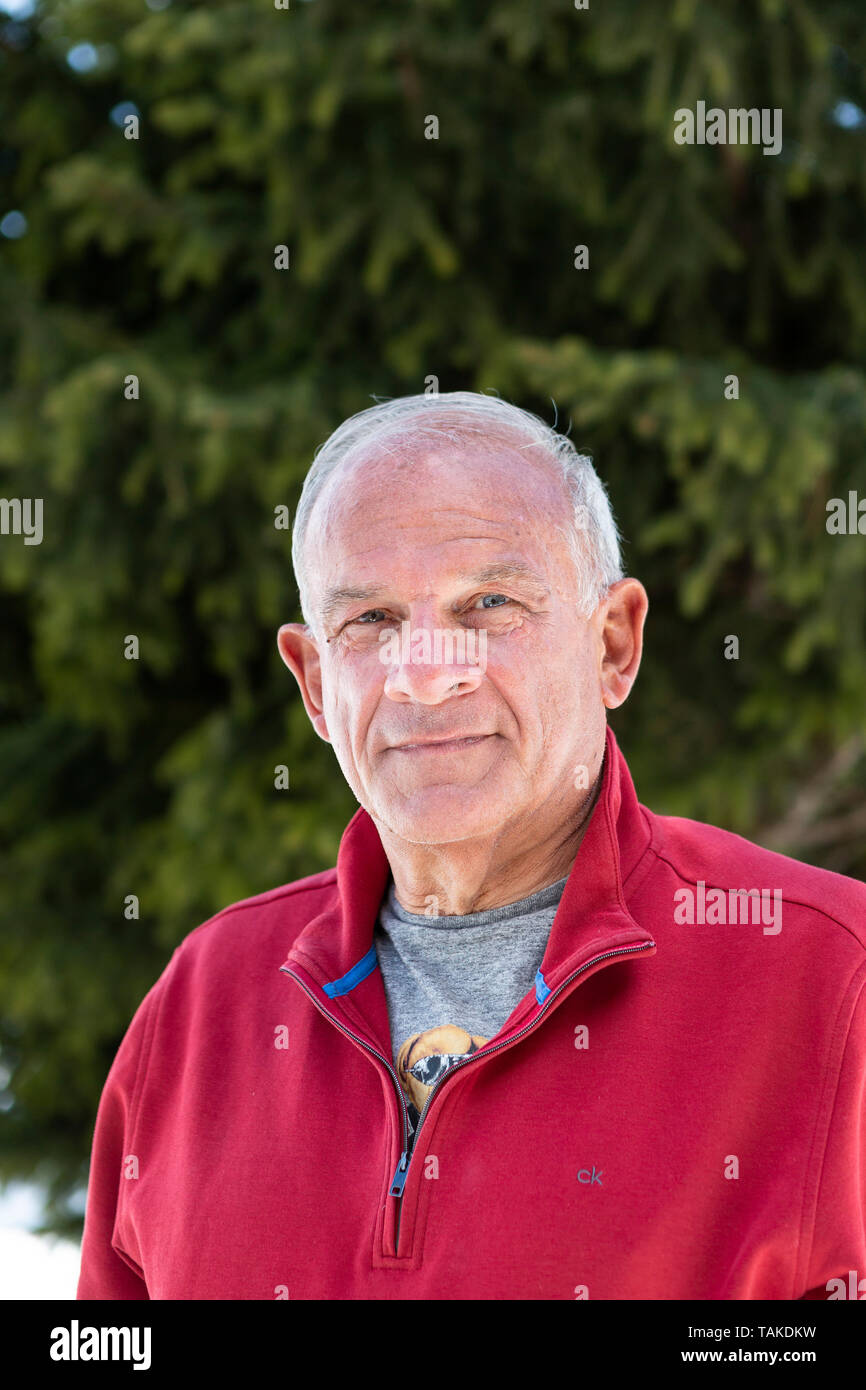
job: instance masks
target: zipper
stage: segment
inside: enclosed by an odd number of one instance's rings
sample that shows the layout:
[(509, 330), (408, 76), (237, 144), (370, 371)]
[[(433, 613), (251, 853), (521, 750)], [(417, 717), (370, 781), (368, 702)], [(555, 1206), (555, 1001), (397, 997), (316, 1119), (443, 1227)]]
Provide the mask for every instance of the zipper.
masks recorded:
[[(408, 1107), (397, 1073), (383, 1054), (345, 1026), (321, 1005), (303, 981), (294, 972), (281, 965), (280, 970), (295, 980), (322, 1015), (326, 1018), (345, 1035), (368, 1052), (385, 1066), (393, 1079), (401, 1109), (402, 1128), (401, 1133), (401, 1163), (404, 1170), (407, 1164), (402, 1161), (407, 1159), (408, 1137)], [(396, 1194), (392, 1192), (394, 1186), (393, 1181), (388, 1195), (401, 1195), (406, 1172)], [(398, 1181), (396, 1172), (394, 1182)]]
[(397, 1073), (382, 1054), (337, 1020), (318, 1001), (299, 977), (284, 967), (279, 968), (296, 981), (323, 1015), (347, 1036), (385, 1065), (394, 1082), (401, 1108), (402, 1130), (402, 1151), (387, 1194), (397, 1199), (395, 1242), (395, 1256), (399, 1248), (399, 1240), (403, 1193), (412, 1156), (416, 1151), (419, 1132), (432, 1101), (451, 1076), (473, 1062), (484, 1058), (515, 1043), (536, 1027), (548, 1008), (573, 981), (593, 966), (612, 958), (626, 956), (656, 948), (655, 940), (646, 942), (604, 953), (591, 959), (566, 978), (545, 1000), (537, 1016), (514, 1036), (495, 1045), (487, 1051), (474, 1054), (449, 1068), (434, 1088), (424, 1105), (414, 1132), (411, 1156), (408, 1152), (408, 1108)]

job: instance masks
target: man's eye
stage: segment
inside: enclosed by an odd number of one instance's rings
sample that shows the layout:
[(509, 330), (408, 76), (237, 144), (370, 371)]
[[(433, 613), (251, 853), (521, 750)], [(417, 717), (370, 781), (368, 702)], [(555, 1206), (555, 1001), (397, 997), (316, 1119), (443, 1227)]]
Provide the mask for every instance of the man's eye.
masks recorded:
[[(482, 596), (479, 601), (481, 605), (488, 608), (501, 606), (501, 603), (507, 603), (510, 601), (507, 596), (500, 594), (488, 594)], [(498, 600), (502, 602), (495, 602)]]
[(361, 623), (371, 623), (379, 621), (385, 616), (383, 610), (376, 609), (369, 610), (350, 621)]

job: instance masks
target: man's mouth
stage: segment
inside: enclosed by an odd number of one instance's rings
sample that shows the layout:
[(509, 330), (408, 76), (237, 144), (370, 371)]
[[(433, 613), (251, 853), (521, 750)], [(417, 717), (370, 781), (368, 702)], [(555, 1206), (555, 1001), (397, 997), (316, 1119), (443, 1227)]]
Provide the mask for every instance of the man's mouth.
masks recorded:
[(394, 750), (406, 753), (426, 753), (433, 754), (441, 752), (456, 751), (481, 743), (493, 735), (481, 734), (483, 735), (456, 736), (439, 739), (419, 740), (392, 746)]

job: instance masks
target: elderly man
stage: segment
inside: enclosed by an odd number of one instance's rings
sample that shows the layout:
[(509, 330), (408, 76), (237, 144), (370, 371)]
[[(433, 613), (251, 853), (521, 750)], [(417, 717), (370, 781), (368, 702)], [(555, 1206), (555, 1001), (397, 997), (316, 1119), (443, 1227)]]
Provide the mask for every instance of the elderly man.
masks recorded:
[(866, 887), (768, 851), (719, 828), (653, 813), (640, 803), (605, 714), (625, 701), (638, 672), (648, 597), (637, 579), (622, 577), (616, 527), (592, 463), (540, 420), (498, 399), (461, 392), (380, 403), (345, 422), (316, 454), (296, 516), (292, 551), (306, 623), (281, 627), (278, 643), (318, 735), (329, 742), (360, 806), (343, 835), (336, 867), (231, 906), (187, 936), (137, 1011), (109, 1074), (96, 1121), (79, 1299), (786, 1299), (847, 1297), (865, 1274), (863, 1128), (866, 1067)]

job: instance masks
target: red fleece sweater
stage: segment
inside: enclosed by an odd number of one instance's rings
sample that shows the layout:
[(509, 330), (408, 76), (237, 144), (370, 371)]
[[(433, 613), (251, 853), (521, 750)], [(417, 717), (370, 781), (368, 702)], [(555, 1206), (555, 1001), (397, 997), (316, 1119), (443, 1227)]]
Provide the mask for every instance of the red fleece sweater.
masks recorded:
[[(371, 940), (389, 868), (374, 823), (359, 809), (343, 835), (336, 868), (228, 907), (185, 938), (136, 1012), (109, 1073), (96, 1118), (78, 1299), (827, 1299), (829, 1280), (866, 1277), (866, 886), (767, 851), (733, 834), (689, 820), (655, 815), (638, 803), (624, 758), (609, 729), (602, 789), (567, 883), (537, 979), (495, 1037), (444, 1075), (427, 1106), (409, 1163), (404, 1160), (407, 1109), (391, 1057), (386, 1002)], [(763, 919), (729, 920), (759, 903), (729, 894), (738, 889), (765, 891)]]

